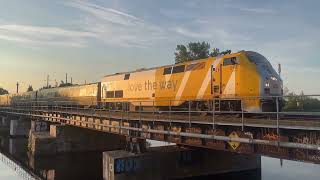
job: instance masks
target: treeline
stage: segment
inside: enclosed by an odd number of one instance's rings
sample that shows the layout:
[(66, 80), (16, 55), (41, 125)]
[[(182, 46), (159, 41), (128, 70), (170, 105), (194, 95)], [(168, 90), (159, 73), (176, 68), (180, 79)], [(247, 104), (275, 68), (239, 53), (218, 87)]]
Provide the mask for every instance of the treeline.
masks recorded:
[(303, 92), (302, 92), (298, 95), (292, 92), (289, 92), (284, 99), (284, 105), (283, 110), (286, 111), (300, 111), (319, 112), (320, 110), (320, 97), (305, 96)]
[(0, 95), (9, 94), (9, 92), (7, 90), (0, 87)]
[(177, 45), (175, 53), (174, 52), (175, 58), (175, 63), (180, 63), (193, 60), (202, 59), (210, 57), (214, 57), (222, 55), (230, 54), (231, 52), (231, 50), (224, 50), (222, 51), (218, 48), (212, 48), (211, 50), (211, 46), (208, 42), (202, 41), (204, 42), (191, 42), (185, 45), (182, 44), (178, 45)]

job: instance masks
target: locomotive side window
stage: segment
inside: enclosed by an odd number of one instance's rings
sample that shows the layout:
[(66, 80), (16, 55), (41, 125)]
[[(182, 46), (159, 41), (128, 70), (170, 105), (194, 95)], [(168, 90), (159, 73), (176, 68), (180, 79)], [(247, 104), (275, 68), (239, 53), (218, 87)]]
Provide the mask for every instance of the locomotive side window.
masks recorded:
[(190, 64), (187, 66), (186, 71), (191, 71), (203, 69), (205, 67), (205, 63), (201, 62), (203, 63)]
[(229, 65), (233, 65), (237, 64), (237, 58), (236, 57), (232, 57), (230, 58), (224, 59), (223, 65), (225, 66)]
[(172, 74), (184, 72), (185, 70), (185, 65), (179, 65), (181, 66), (177, 66), (173, 67)]
[(171, 74), (172, 72), (172, 67), (167, 67), (169, 68), (164, 68), (164, 72), (163, 75)]
[(113, 91), (107, 91), (106, 93), (106, 97), (109, 98), (114, 98), (115, 96), (115, 92)]
[(125, 80), (129, 80), (130, 76), (130, 74), (125, 74), (124, 79)]
[(123, 98), (123, 90), (118, 90), (120, 91), (115, 91), (115, 98)]

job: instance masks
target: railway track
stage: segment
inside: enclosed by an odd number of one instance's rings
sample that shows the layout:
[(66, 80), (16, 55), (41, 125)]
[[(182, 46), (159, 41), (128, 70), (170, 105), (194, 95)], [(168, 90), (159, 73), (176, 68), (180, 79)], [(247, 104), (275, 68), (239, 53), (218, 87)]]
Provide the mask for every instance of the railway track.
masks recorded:
[[(159, 121), (163, 122), (166, 121), (174, 123), (211, 124), (223, 125), (224, 124), (243, 124), (247, 125), (249, 124), (273, 126), (277, 125), (277, 115), (268, 113), (267, 114), (249, 113), (243, 113), (243, 117), (241, 113), (231, 113), (229, 114), (225, 112), (216, 112), (213, 117), (213, 113), (193, 112), (182, 112), (176, 111), (172, 112), (168, 111), (158, 111), (154, 112), (146, 111), (138, 112), (113, 110), (113, 111), (104, 110), (100, 109), (86, 108), (75, 109), (69, 108), (58, 108), (50, 110), (48, 109), (37, 110), (35, 111), (52, 113), (56, 112), (72, 114), (76, 115), (81, 114), (92, 115), (92, 117), (96, 117), (111, 118), (121, 119), (125, 121), (135, 120), (150, 121)], [(279, 125), (289, 126), (303, 126), (320, 128), (320, 115), (312, 114), (294, 114), (290, 112), (290, 114), (286, 114), (282, 112), (279, 115)], [(7, 108), (6, 110), (10, 109), (14, 109), (20, 111), (28, 111), (28, 109), (23, 109)]]

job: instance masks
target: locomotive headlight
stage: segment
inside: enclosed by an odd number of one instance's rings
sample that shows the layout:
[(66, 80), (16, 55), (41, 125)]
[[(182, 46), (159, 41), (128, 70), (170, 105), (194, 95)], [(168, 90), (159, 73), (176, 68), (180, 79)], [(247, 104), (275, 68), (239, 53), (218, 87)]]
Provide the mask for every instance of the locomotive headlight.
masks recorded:
[(265, 87), (269, 87), (268, 88), (270, 87), (270, 83), (268, 81), (266, 84), (265, 82)]
[(277, 81), (277, 78), (273, 76), (270, 78), (274, 81)]

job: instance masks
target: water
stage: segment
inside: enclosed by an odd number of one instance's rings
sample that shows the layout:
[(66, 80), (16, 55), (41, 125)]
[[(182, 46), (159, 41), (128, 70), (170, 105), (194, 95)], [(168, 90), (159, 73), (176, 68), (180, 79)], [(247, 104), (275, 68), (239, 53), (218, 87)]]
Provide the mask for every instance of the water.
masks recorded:
[[(25, 170), (33, 172), (36, 176), (41, 177), (45, 179), (56, 180), (85, 179), (102, 179), (102, 152), (78, 153), (66, 154), (53, 156), (49, 156), (35, 157), (27, 152), (27, 138), (19, 138), (1, 137), (1, 154), (4, 154), (11, 159), (18, 159), (18, 163), (21, 163), (20, 167), (25, 167)], [(21, 179), (16, 174), (17, 172), (13, 171), (13, 168), (9, 168), (7, 163), (3, 162), (0, 162), (0, 172), (2, 172), (0, 175), (0, 179)]]
[[(205, 180), (221, 179), (244, 180), (302, 180), (320, 180), (320, 165), (313, 164), (307, 163), (290, 161), (284, 160), (282, 166), (280, 165), (280, 161), (281, 160), (267, 157), (262, 157), (262, 163), (261, 178), (259, 178), (259, 172), (248, 172), (239, 174), (239, 173), (209, 177), (202, 177), (190, 178), (187, 180)], [(68, 168), (63, 170), (68, 164), (63, 165), (60, 170), (57, 169), (51, 169), (52, 173), (55, 170), (56, 173), (54, 173), (56, 175), (55, 180), (85, 179), (89, 179), (92, 180), (101, 178), (102, 177), (96, 174), (98, 171), (94, 170), (96, 165), (92, 162), (84, 160), (80, 160), (79, 161), (80, 157), (67, 159), (60, 158), (61, 163), (70, 161), (73, 162), (73, 165), (78, 164), (78, 167), (73, 167), (74, 171), (68, 171)], [(6, 180), (7, 179), (14, 180), (18, 180), (22, 179), (11, 169), (5, 165), (0, 161), (0, 179)], [(86, 162), (86, 166), (79, 165), (80, 161)], [(83, 167), (87, 169), (86, 173), (80, 173), (84, 171)], [(88, 169), (91, 169), (91, 172), (88, 172)]]
[(0, 179), (3, 180), (8, 180), (6, 179), (15, 180), (19, 180), (22, 178), (16, 174), (14, 170), (11, 169), (7, 166), (1, 162), (0, 163)]
[(284, 160), (281, 167), (281, 164), (279, 159), (278, 159), (263, 157), (262, 160), (262, 179), (265, 180), (319, 180), (320, 178), (320, 165), (318, 164), (307, 163), (299, 162)]
[[(27, 153), (27, 138), (10, 138), (8, 135), (0, 133), (0, 148), (1, 152), (6, 154), (9, 153), (9, 156), (19, 159), (19, 163), (33, 170), (37, 175), (47, 178), (45, 179), (63, 180), (80, 179), (89, 180), (102, 179), (102, 154), (97, 152), (95, 153), (84, 153), (68, 154), (51, 157), (47, 157), (35, 158)], [(320, 180), (320, 165), (308, 163), (283, 160), (282, 163), (280, 159), (266, 157), (262, 157), (262, 167), (261, 171), (252, 171), (241, 173), (236, 173), (225, 175), (202, 177), (197, 177), (186, 179), (184, 180), (208, 180), (218, 179), (247, 180)], [(12, 168), (9, 168), (4, 162), (0, 161), (0, 180), (4, 180), (8, 179), (13, 180), (17, 180), (21, 179)]]

